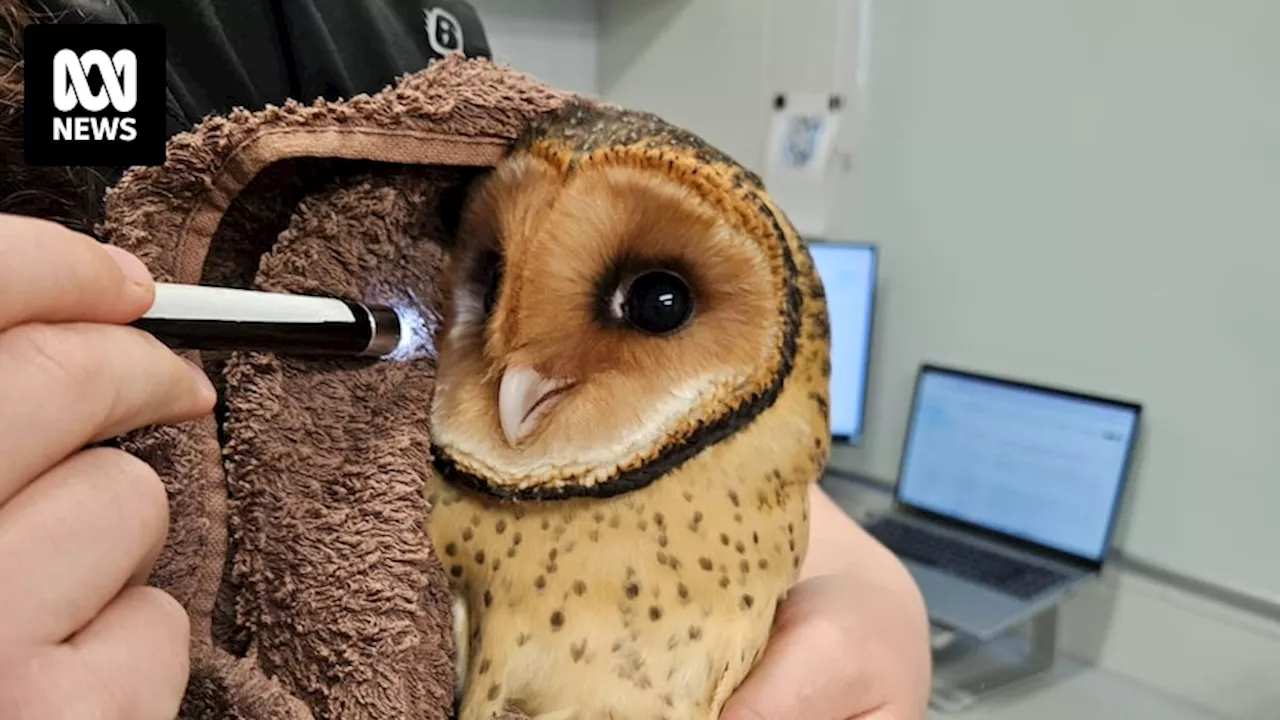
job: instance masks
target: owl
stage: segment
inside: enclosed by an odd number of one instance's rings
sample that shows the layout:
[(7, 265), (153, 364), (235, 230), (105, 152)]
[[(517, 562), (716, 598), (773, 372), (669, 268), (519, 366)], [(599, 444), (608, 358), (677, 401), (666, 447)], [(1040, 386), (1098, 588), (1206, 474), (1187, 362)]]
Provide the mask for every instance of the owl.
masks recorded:
[(777, 606), (793, 583), (807, 551), (810, 488), (828, 456), (829, 333), (823, 289), (806, 247), (754, 175), (708, 144), (650, 114), (575, 102), (532, 123), (505, 158), (470, 190), (451, 257), (432, 414), (434, 471), (425, 493), (433, 509), (427, 530), (453, 584), (459, 655), (459, 720), (489, 720), (510, 711), (541, 720), (712, 720), (762, 654)]

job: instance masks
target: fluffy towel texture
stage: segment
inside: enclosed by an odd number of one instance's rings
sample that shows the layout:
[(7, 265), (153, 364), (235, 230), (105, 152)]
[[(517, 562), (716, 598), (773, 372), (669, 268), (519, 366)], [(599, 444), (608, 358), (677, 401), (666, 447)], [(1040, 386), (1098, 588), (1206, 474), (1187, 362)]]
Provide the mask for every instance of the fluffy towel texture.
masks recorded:
[[(429, 409), (435, 366), (427, 332), (416, 356), (402, 362), (291, 359), (256, 353), (189, 353), (216, 379), (222, 400), (215, 416), (175, 427), (149, 428), (124, 438), (123, 446), (153, 464), (171, 493), (171, 533), (151, 582), (171, 592), (187, 608), (192, 620), (192, 676), (181, 712), (184, 720), (392, 719), (439, 720), (450, 716), (453, 681), (451, 622), (446, 578), (421, 528), (429, 510), (420, 490), (429, 466)], [(571, 97), (505, 68), (455, 55), (372, 95), (215, 117), (171, 141), (164, 166), (133, 169), (108, 195), (103, 237), (140, 255), (159, 280), (333, 295), (367, 301), (408, 303), (432, 323), (440, 316), (440, 270), (468, 181), (496, 161), (530, 118), (559, 106)]]

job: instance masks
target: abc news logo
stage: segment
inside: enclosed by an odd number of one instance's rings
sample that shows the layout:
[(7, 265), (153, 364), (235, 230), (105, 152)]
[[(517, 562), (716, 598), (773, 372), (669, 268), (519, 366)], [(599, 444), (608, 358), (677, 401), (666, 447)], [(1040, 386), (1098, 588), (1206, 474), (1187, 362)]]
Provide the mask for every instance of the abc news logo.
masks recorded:
[[(72, 50), (64, 49), (55, 54), (53, 66), (53, 100), (55, 108), (62, 113), (71, 113), (79, 108), (94, 113), (104, 110), (109, 105), (118, 113), (127, 114), (137, 106), (137, 65), (136, 54), (129, 50), (120, 50), (110, 57), (102, 50), (92, 50), (79, 55)], [(78, 116), (54, 117), (53, 140), (120, 140), (128, 143), (136, 138), (136, 119), (132, 117)], [(102, 88), (96, 93), (90, 88), (88, 69), (97, 69), (102, 78)]]
[(160, 25), (85, 25), (29, 25), (24, 31), (24, 81), (25, 161), (32, 165), (87, 165), (120, 166), (161, 164), (164, 160), (165, 134), (165, 30)]

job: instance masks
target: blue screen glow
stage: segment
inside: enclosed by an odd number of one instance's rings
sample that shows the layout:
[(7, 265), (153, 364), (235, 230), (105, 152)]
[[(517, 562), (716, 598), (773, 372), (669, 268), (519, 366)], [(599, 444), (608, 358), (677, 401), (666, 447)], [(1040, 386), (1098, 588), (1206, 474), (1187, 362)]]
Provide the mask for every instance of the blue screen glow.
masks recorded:
[(919, 379), (899, 482), (899, 499), (917, 507), (1095, 561), (1105, 554), (1106, 544), (1137, 427), (1138, 411), (1128, 405), (1064, 395), (928, 368)]
[(869, 356), (877, 253), (874, 245), (832, 242), (809, 243), (809, 249), (824, 285), (831, 328), (830, 418), (832, 435), (857, 440), (863, 432), (863, 414)]

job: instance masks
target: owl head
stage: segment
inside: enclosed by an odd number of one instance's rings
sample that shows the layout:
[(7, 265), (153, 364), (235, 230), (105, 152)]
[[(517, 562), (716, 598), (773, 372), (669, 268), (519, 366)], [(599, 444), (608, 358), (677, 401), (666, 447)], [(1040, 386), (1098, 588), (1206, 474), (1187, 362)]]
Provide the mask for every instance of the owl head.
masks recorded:
[(650, 115), (585, 104), (573, 104), (534, 123), (505, 159), (475, 185), (468, 198), (451, 258), (445, 317), (440, 333), (436, 395), (433, 401), (433, 439), (437, 470), (455, 483), (504, 498), (533, 499), (611, 495), (644, 486), (706, 448), (730, 437), (772, 406), (796, 369), (803, 303), (821, 297), (821, 285), (804, 248), (754, 176), (697, 138)]

